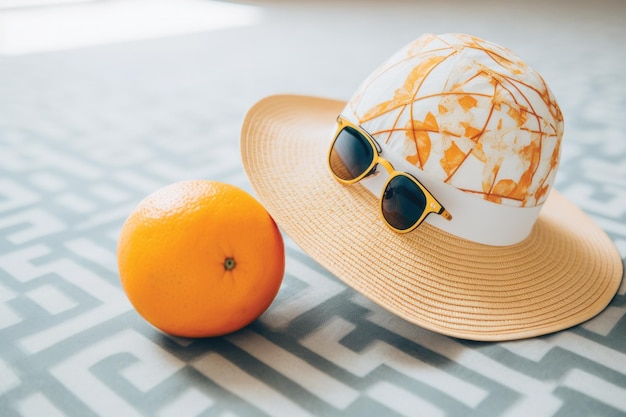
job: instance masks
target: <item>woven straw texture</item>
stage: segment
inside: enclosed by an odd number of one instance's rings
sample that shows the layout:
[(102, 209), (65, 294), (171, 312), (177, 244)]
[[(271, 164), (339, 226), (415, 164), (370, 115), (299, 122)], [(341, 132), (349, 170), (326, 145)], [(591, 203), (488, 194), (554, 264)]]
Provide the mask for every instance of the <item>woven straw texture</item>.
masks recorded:
[(242, 160), (248, 176), (258, 196), (284, 231), (309, 255), (348, 285), (399, 316), (422, 327), (448, 335), (471, 340), (507, 340), (531, 337), (549, 333), (578, 324), (598, 314), (611, 300), (618, 288), (623, 272), (619, 253), (604, 232), (584, 213), (553, 189), (530, 236), (519, 244), (506, 247), (491, 247), (460, 239), (425, 223), (412, 233), (401, 235), (391, 232), (379, 218), (377, 199), (359, 184), (347, 186), (337, 183), (328, 172), (326, 157), (337, 114), (345, 107), (345, 102), (320, 98), (297, 96), (273, 96), (260, 101), (249, 111), (243, 124), (241, 139)]

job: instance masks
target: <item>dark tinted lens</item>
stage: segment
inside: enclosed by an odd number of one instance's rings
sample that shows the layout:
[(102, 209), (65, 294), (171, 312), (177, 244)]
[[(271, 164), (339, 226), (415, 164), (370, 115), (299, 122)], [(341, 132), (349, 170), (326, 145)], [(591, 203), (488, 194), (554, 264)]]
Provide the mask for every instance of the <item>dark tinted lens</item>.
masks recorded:
[(426, 197), (420, 188), (410, 179), (404, 176), (396, 176), (390, 180), (384, 192), (382, 199), (382, 211), (383, 215), (389, 224), (395, 228), (401, 230), (405, 230), (411, 228), (418, 220), (424, 211), (426, 204)]
[(342, 130), (335, 141), (330, 156), (330, 166), (335, 175), (344, 180), (352, 180), (363, 174), (369, 167), (373, 160), (374, 156), (374, 151), (368, 141), (352, 128), (347, 127)]

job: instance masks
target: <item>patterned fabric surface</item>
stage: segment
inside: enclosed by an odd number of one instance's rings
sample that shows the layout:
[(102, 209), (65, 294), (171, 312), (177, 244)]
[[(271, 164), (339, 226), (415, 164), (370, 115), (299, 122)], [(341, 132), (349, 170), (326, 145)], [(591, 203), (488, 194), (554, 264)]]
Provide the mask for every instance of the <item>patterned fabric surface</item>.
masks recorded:
[(288, 92), (348, 99), (363, 79), (395, 50), (425, 32), (467, 32), (509, 47), (542, 74), (560, 102), (565, 121), (562, 160), (554, 186), (588, 212), (614, 241), (622, 256), (626, 256), (626, 37), (626, 4), (618, 2), (534, 2), (519, 4), (497, 2), (444, 4), (383, 2), (299, 4), (251, 2), (261, 16), (254, 24), (175, 36), (67, 50), (0, 57), (0, 417), (63, 416), (501, 416), (626, 416), (626, 286), (624, 282), (608, 308), (593, 320), (566, 331), (533, 339), (503, 343), (476, 343), (445, 337), (409, 324), (364, 299), (321, 268), (288, 239), (286, 275), (278, 296), (268, 311), (246, 329), (228, 336), (195, 341), (161, 334), (137, 315), (120, 288), (115, 253), (120, 225), (140, 199), (161, 186), (183, 179), (206, 178), (228, 182), (250, 190), (240, 162), (238, 146), (240, 124), (248, 107), (268, 94)]

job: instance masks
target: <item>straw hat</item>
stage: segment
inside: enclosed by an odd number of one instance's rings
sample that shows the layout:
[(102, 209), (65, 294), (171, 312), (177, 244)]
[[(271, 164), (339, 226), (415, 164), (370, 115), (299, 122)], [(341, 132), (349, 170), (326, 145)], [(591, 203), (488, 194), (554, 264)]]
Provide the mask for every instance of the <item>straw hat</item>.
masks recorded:
[[(508, 340), (542, 335), (578, 324), (602, 312), (617, 291), (624, 272), (621, 257), (610, 239), (590, 218), (555, 190), (551, 190), (558, 165), (563, 122), (557, 102), (540, 75), (505, 48), (465, 34), (424, 35), (394, 54), (366, 79), (349, 102), (305, 96), (282, 95), (265, 98), (250, 109), (242, 126), (241, 141), (242, 161), (254, 190), (281, 228), (309, 255), (345, 283), (388, 310), (417, 325), (447, 335), (474, 340)], [(381, 145), (382, 155), (395, 169), (415, 175), (452, 215), (452, 221), (431, 213), (416, 230), (405, 234), (394, 233), (382, 220), (378, 209), (385, 173), (371, 176), (354, 185), (342, 185), (331, 176), (327, 160), (339, 113), (362, 127)]]

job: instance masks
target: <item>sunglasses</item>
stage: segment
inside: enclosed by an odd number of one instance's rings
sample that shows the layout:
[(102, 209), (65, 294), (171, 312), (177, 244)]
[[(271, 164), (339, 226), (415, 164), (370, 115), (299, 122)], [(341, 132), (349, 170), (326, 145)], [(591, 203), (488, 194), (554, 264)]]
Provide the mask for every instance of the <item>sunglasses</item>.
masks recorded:
[(400, 233), (407, 233), (418, 227), (430, 213), (436, 213), (448, 220), (453, 219), (450, 214), (415, 177), (408, 173), (395, 170), (390, 162), (380, 156), (381, 148), (372, 136), (359, 126), (354, 124), (341, 115), (337, 119), (338, 127), (329, 151), (328, 159), (329, 167), (335, 179), (344, 184), (354, 184), (366, 177), (375, 173), (378, 165), (382, 165), (390, 175), (385, 184), (380, 200), (380, 207), (382, 216), (386, 224), (394, 231)]

